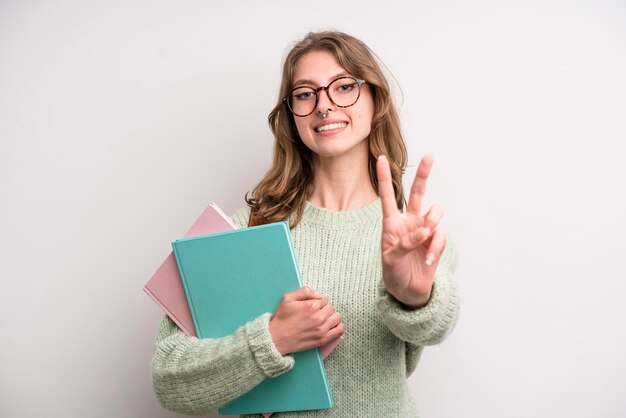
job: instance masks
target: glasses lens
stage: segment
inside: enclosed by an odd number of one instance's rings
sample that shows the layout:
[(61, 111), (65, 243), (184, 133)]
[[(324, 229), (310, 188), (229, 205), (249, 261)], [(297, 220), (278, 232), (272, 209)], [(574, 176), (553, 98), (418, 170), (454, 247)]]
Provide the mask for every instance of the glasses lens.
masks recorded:
[(346, 107), (353, 105), (359, 98), (360, 87), (356, 79), (349, 77), (344, 77), (336, 80), (331, 83), (328, 88), (328, 91), (332, 100), (337, 106)]
[(302, 87), (292, 90), (289, 99), (289, 104), (291, 109), (294, 114), (300, 116), (304, 116), (310, 114), (314, 110), (316, 102), (316, 93), (314, 89), (309, 87)]

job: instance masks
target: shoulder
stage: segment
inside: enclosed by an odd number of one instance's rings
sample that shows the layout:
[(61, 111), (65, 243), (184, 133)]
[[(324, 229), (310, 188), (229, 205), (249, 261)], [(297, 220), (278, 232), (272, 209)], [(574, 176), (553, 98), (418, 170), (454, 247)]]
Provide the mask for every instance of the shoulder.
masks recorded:
[(232, 221), (234, 222), (238, 229), (239, 228), (243, 228), (248, 226), (248, 224), (250, 213), (250, 209), (249, 207), (245, 207), (238, 210), (234, 212), (231, 216)]

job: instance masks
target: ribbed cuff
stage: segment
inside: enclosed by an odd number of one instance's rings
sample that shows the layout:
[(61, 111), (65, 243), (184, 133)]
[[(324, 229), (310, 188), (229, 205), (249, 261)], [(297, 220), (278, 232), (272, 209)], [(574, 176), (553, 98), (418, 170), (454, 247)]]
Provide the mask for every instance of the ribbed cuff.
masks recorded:
[(428, 345), (440, 342), (451, 330), (456, 320), (458, 309), (458, 302), (456, 292), (447, 277), (442, 276), (436, 277), (434, 282), (430, 300), (425, 306), (417, 309), (408, 309), (390, 294), (381, 281), (377, 306), (382, 322), (400, 339), (420, 345)]
[(427, 304), (417, 309), (409, 309), (389, 293), (381, 279), (379, 286), (379, 298), (377, 302), (377, 307), (383, 318), (387, 318), (399, 326), (404, 326), (409, 327), (429, 322), (433, 316), (433, 310), (438, 304), (440, 297), (439, 286), (434, 282), (430, 298)]
[(270, 313), (265, 313), (255, 320), (248, 323), (245, 330), (249, 347), (254, 356), (257, 364), (266, 376), (271, 377), (275, 377), (291, 369), (295, 365), (295, 360), (291, 355), (283, 356), (277, 350), (271, 337), (269, 330), (269, 322), (271, 315)]

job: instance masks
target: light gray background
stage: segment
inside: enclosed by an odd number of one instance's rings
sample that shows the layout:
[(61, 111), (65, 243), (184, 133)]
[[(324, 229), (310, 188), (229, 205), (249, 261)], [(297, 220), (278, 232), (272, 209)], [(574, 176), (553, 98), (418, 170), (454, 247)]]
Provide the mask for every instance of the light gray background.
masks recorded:
[(623, 149), (626, 138), (626, 4), (622, 1), (415, 1), (411, 7), (395, 1), (323, 2), (235, 2), (227, 6), (208, 1), (48, 1), (0, 1), (0, 261), (1, 281), (0, 414), (4, 417), (177, 417), (160, 408), (152, 394), (149, 367), (153, 339), (162, 312), (140, 289), (170, 250), (169, 242), (181, 236), (208, 203), (215, 200), (229, 213), (243, 205), (243, 196), (269, 167), (272, 139), (265, 120), (276, 99), (281, 61), (288, 46), (309, 30), (337, 28), (359, 36), (377, 52), (399, 82), (395, 89), (411, 159), (407, 185), (422, 154), (433, 151), (436, 160), (428, 193), (428, 204), (439, 203), (447, 210), (444, 228), (457, 241), (461, 254), (457, 277), (462, 293), (462, 313), (456, 330), (443, 345), (427, 349), (409, 384), (423, 417), (626, 417), (623, 304), (626, 294), (624, 244), (625, 222)]

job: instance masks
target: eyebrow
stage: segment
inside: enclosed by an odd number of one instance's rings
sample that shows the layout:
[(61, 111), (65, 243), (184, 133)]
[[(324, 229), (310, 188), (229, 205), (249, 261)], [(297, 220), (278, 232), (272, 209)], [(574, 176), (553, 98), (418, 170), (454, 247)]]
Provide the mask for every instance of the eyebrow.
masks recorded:
[[(296, 81), (293, 85), (294, 88), (299, 86), (302, 85), (315, 85), (315, 82), (311, 80), (307, 79), (301, 79)], [(341, 72), (331, 77), (327, 80), (329, 82), (341, 77), (349, 76), (351, 77), (350, 73), (345, 72)]]

